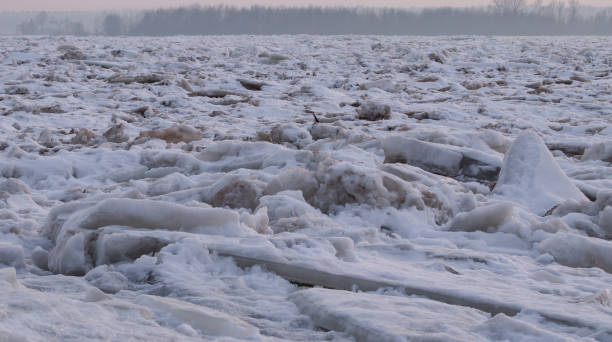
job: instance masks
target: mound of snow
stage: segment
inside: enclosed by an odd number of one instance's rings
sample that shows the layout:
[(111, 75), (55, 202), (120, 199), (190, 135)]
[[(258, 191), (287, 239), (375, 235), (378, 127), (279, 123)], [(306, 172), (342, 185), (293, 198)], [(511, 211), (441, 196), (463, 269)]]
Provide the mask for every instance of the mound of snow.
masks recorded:
[(585, 196), (571, 181), (559, 166), (550, 152), (539, 136), (533, 132), (527, 131), (518, 136), (505, 156), (501, 172), (495, 188), (494, 192), (501, 195), (505, 198), (520, 204), (537, 214), (543, 215), (554, 206), (569, 199), (580, 201), (588, 201)]

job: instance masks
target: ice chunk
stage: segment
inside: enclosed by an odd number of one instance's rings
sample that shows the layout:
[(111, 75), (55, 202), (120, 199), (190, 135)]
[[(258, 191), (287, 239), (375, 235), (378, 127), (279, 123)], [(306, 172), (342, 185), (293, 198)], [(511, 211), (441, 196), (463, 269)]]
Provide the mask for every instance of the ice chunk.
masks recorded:
[[(123, 75), (118, 73), (113, 75), (106, 80), (110, 83), (126, 83), (124, 84), (137, 83), (145, 84), (156, 83), (162, 81), (166, 79), (163, 75), (156, 74), (138, 75), (137, 76)], [(115, 66), (111, 63), (105, 62), (99, 62), (97, 63), (109, 64)]]
[(196, 183), (181, 173), (175, 172), (160, 179), (150, 184), (147, 190), (147, 193), (153, 196), (161, 195), (173, 192), (190, 188), (194, 186)]
[(582, 297), (577, 300), (577, 302), (591, 303), (599, 305), (606, 307), (612, 307), (612, 291), (606, 288), (601, 290), (594, 294)]
[(327, 238), (336, 250), (336, 256), (340, 259), (346, 261), (353, 262), (357, 261), (357, 257), (355, 253), (355, 248), (353, 240), (347, 237), (331, 237)]
[(506, 153), (510, 147), (512, 143), (512, 141), (501, 134), (501, 133), (486, 129), (488, 130), (481, 131), (478, 135), (490, 148), (498, 152)]
[(187, 336), (194, 337), (198, 336), (198, 334), (196, 330), (194, 329), (189, 325), (185, 323), (183, 323), (176, 327), (176, 331), (177, 331)]
[(148, 137), (160, 139), (170, 143), (186, 142), (186, 143), (199, 140), (203, 138), (202, 133), (197, 129), (189, 126), (183, 125), (174, 125), (168, 128), (155, 130), (142, 131), (137, 139), (140, 138)]
[(563, 220), (569, 227), (586, 232), (590, 236), (601, 238), (604, 238), (606, 235), (604, 231), (596, 224), (593, 222), (593, 218), (590, 216), (585, 214), (573, 212), (563, 216)]
[(259, 199), (262, 195), (265, 183), (242, 176), (231, 174), (223, 177), (213, 185), (206, 188), (202, 195), (202, 200), (216, 207), (245, 208), (253, 210), (259, 205)]
[(457, 214), (451, 222), (450, 225), (451, 230), (458, 231), (486, 231), (491, 228), (497, 228), (504, 224), (512, 217), (513, 205), (512, 203), (504, 202), (499, 202), (479, 207), (471, 211)]
[(59, 242), (49, 254), (48, 267), (51, 271), (67, 275), (84, 275), (89, 269), (85, 248), (85, 235), (81, 233), (77, 233), (77, 234), (69, 236)]
[(419, 194), (410, 184), (391, 174), (375, 169), (364, 167), (347, 162), (338, 162), (329, 158), (320, 164), (315, 176), (319, 182), (319, 186), (312, 199), (306, 198), (311, 204), (325, 213), (329, 211), (335, 206), (341, 206), (351, 203), (367, 204), (376, 207), (395, 206), (417, 206), (422, 205)]
[(38, 267), (44, 270), (48, 270), (48, 252), (40, 247), (41, 246), (37, 246), (32, 252), (31, 257), (33, 263)]
[(110, 299), (111, 297), (103, 292), (99, 289), (95, 287), (90, 287), (85, 293), (83, 299), (84, 302), (97, 302)]
[(106, 293), (110, 293), (113, 294), (128, 288), (128, 281), (126, 277), (122, 274), (114, 271), (111, 271), (107, 265), (103, 265), (95, 268), (91, 270), (85, 275), (85, 279), (91, 283), (92, 285)]
[(8, 268), (0, 269), (0, 283), (5, 282), (14, 289), (18, 289), (23, 288), (23, 287), (17, 279), (16, 276), (16, 272), (15, 268), (11, 267)]
[(125, 132), (125, 126), (123, 123), (119, 123), (108, 128), (103, 134), (103, 136), (107, 141), (116, 143), (120, 143), (128, 141), (129, 139), (128, 135)]
[(155, 313), (156, 319), (165, 325), (176, 327), (186, 324), (206, 335), (213, 336), (226, 336), (235, 338), (248, 339), (258, 338), (259, 334), (258, 329), (239, 319), (209, 308), (174, 299), (148, 295), (141, 295), (136, 298), (136, 302), (151, 309)]
[(273, 127), (270, 133), (271, 141), (277, 144), (285, 144), (297, 148), (301, 149), (312, 143), (312, 138), (310, 133), (305, 129), (298, 126), (294, 124), (284, 124), (282, 125), (278, 125)]
[(401, 91), (402, 90), (401, 86), (387, 79), (382, 79), (384, 80), (379, 80), (375, 81), (367, 82), (360, 85), (360, 89), (365, 90), (369, 90), (373, 88), (377, 88), (384, 91), (391, 93), (397, 93)]
[(269, 195), (273, 195), (285, 190), (299, 190), (303, 193), (298, 197), (305, 198), (311, 198), (317, 190), (319, 186), (318, 182), (313, 172), (300, 167), (296, 167), (285, 170), (272, 179), (265, 188), (264, 194)]
[(451, 177), (455, 177), (462, 175), (487, 180), (495, 180), (499, 172), (500, 162), (498, 158), (476, 150), (452, 148), (450, 146), (397, 136), (393, 136), (383, 139), (382, 143), (385, 156), (385, 163), (404, 163), (416, 166), (430, 172)]
[(135, 259), (141, 255), (155, 252), (168, 243), (166, 239), (146, 231), (127, 231), (121, 232), (93, 231), (106, 226), (120, 226), (153, 230), (159, 229), (231, 236), (241, 236), (253, 231), (241, 224), (238, 212), (224, 209), (188, 207), (166, 202), (128, 199), (107, 199), (95, 205), (81, 203), (52, 211), (43, 232), (48, 237), (56, 244), (49, 254), (49, 269), (53, 272), (71, 275), (83, 275), (95, 264), (97, 265)]
[(249, 79), (244, 79), (240, 78), (242, 79), (238, 79), (238, 82), (245, 88), (249, 90), (256, 91), (261, 91), (264, 85), (265, 87), (266, 83), (261, 81)]
[(608, 239), (612, 239), (612, 206), (607, 206), (604, 210), (600, 212), (599, 216), (599, 220), (598, 222), (599, 226), (604, 233), (605, 235)]
[(595, 238), (563, 233), (558, 233), (538, 244), (538, 250), (542, 253), (547, 253), (553, 256), (555, 260), (560, 264), (571, 267), (582, 267), (586, 268), (593, 267), (598, 267), (609, 273), (612, 273), (612, 242), (607, 241)]
[(431, 172), (449, 176), (456, 176), (460, 173), (461, 161), (463, 157), (461, 153), (445, 148), (441, 145), (421, 141), (413, 139), (394, 136), (383, 139), (383, 147), (385, 155), (385, 163), (405, 163), (417, 166)]
[(198, 159), (209, 162), (214, 162), (214, 168), (225, 172), (241, 168), (252, 169), (261, 169), (263, 161), (266, 157), (276, 152), (281, 148), (280, 146), (265, 142), (242, 143), (230, 141), (223, 141), (210, 146), (200, 153)]
[(249, 169), (259, 169), (269, 167), (284, 168), (293, 167), (311, 162), (313, 158), (313, 153), (309, 151), (289, 149), (276, 144), (265, 142), (245, 142), (223, 141), (210, 146), (200, 153), (198, 159), (208, 162), (207, 167), (212, 171), (221, 171), (226, 172), (242, 168)]
[(603, 189), (598, 191), (596, 195), (596, 199), (595, 203), (597, 207), (600, 211), (605, 209), (604, 208), (607, 206), (612, 206), (612, 190), (607, 189)]
[(75, 144), (90, 145), (94, 143), (95, 143), (98, 138), (95, 134), (95, 133), (90, 130), (86, 128), (81, 128), (77, 131), (76, 131), (74, 136), (70, 141), (71, 144)]
[(11, 266), (19, 268), (24, 266), (24, 253), (23, 248), (19, 245), (12, 244), (8, 243), (0, 242), (0, 264), (4, 264), (8, 266)]
[(526, 322), (521, 321), (517, 319), (509, 317), (502, 313), (497, 315), (478, 326), (474, 330), (486, 338), (491, 341), (522, 342), (535, 342), (539, 341), (564, 342), (570, 341), (570, 339), (549, 331), (545, 330)]
[(434, 341), (476, 341), (481, 339), (470, 331), (471, 327), (486, 320), (488, 315), (472, 308), (450, 305), (428, 299), (403, 297), (315, 288), (292, 293), (289, 297), (303, 313), (311, 317), (316, 326), (329, 330), (346, 332), (358, 341)]
[(39, 135), (38, 141), (41, 145), (46, 147), (48, 148), (52, 148), (58, 145), (59, 143), (55, 137), (54, 137), (52, 132), (48, 129), (44, 129)]
[(95, 260), (96, 265), (101, 265), (125, 261), (134, 260), (143, 255), (155, 253), (171, 242), (158, 236), (152, 236), (138, 232), (125, 231), (123, 232), (103, 232), (99, 234), (95, 242), (96, 251)]
[(313, 125), (310, 129), (310, 133), (313, 139), (316, 140), (329, 138), (330, 139), (343, 139), (347, 138), (351, 135), (347, 130), (342, 127), (329, 124), (319, 123), (320, 124)]
[(607, 162), (612, 163), (612, 139), (607, 141), (594, 144), (587, 149), (582, 157), (581, 161), (595, 160), (599, 160)]
[(260, 206), (267, 209), (272, 231), (276, 233), (287, 231), (293, 231), (304, 228), (329, 228), (337, 225), (334, 221), (307, 203), (303, 197), (301, 191), (286, 190), (276, 194), (262, 197)]
[(252, 229), (261, 234), (272, 234), (273, 232), (269, 226), (269, 220), (267, 207), (264, 206), (257, 209), (253, 215), (246, 213), (242, 213), (240, 219), (241, 222)]
[(361, 106), (357, 109), (358, 117), (359, 119), (372, 121), (388, 119), (391, 117), (391, 110), (390, 106), (376, 102), (368, 101), (361, 104)]
[(571, 181), (559, 166), (539, 136), (533, 132), (528, 131), (519, 135), (505, 156), (501, 172), (495, 188), (494, 192), (522, 205), (537, 214), (541, 216), (554, 206), (569, 199), (573, 199), (577, 201), (587, 201), (586, 197)]
[(96, 229), (101, 227), (114, 225), (138, 228), (161, 229), (221, 234), (226, 235), (239, 235), (244, 233), (239, 221), (238, 213), (229, 210), (213, 208), (198, 208), (188, 207), (166, 202), (146, 200), (122, 199), (108, 199), (73, 216), (64, 225), (92, 229)]
[(6, 192), (11, 195), (18, 194), (32, 194), (27, 184), (25, 184), (21, 179), (14, 179), (12, 178), (0, 183), (0, 192)]

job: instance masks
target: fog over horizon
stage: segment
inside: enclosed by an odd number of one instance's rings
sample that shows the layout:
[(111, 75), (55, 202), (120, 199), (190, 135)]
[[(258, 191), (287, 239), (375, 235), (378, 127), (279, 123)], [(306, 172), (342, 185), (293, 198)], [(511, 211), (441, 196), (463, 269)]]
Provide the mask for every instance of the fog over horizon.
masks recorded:
[[(475, 5), (480, 6), (446, 7), (364, 7), (372, 2), (360, 2), (360, 6), (332, 6), (334, 2), (328, 2), (326, 6), (315, 6), (322, 1), (307, 2), (289, 1), (282, 7), (264, 6), (265, 2), (273, 5), (273, 0), (251, 1), (235, 0), (222, 5), (216, 5), (211, 1), (200, 1), (197, 6), (191, 1), (176, 1), (169, 8), (159, 7), (168, 1), (157, 0), (149, 2), (149, 9), (130, 9), (74, 11), (26, 11), (0, 12), (0, 35), (22, 34), (27, 35), (71, 35), (146, 36), (255, 34), (260, 35), (293, 34), (340, 35), (345, 34), (408, 35), (612, 35), (612, 7), (595, 7), (584, 4), (598, 1), (562, 0), (475, 0), (439, 1), (436, 3)], [(421, 4), (422, 0), (407, 1), (388, 0), (375, 3), (380, 5), (384, 3)], [(72, 1), (62, 0), (53, 3), (58, 6), (62, 3), (68, 5)], [(33, 4), (37, 1), (27, 0), (22, 5)], [(289, 6), (293, 4), (312, 4), (312, 6)], [(140, 3), (135, 1), (125, 1), (125, 5)], [(112, 4), (116, 0), (109, 0), (105, 4)], [(253, 6), (240, 6), (242, 2)], [(336, 0), (339, 5), (344, 1)]]
[[(85, 2), (78, 0), (23, 0), (21, 1), (8, 1), (0, 4), (0, 11), (106, 11), (132, 9), (138, 9), (142, 10), (162, 8), (172, 8), (196, 5), (207, 6), (225, 5), (241, 7), (260, 6), (287, 7), (306, 7), (310, 6), (327, 7), (375, 7), (408, 8), (449, 7), (463, 7), (486, 6), (490, 4), (491, 0), (368, 0), (362, 1), (340, 0), (254, 0), (227, 0), (223, 1), (213, 0), (111, 0), (92, 2)], [(579, 0), (580, 5), (603, 7), (612, 5), (609, 0)]]

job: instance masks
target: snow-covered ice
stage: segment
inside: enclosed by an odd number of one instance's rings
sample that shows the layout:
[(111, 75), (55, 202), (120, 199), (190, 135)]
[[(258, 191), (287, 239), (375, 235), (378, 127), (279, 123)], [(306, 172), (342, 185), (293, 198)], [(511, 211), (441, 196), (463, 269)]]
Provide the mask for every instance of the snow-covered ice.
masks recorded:
[(0, 37), (0, 341), (324, 341), (612, 341), (612, 40), (603, 37), (561, 38), (314, 36), (303, 35), (141, 38), (75, 37)]

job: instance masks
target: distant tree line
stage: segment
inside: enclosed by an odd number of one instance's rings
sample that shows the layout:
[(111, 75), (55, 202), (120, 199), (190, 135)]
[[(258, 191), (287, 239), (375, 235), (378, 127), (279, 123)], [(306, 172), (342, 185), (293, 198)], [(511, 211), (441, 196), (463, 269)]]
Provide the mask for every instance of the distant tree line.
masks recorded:
[[(254, 6), (249, 8), (240, 8), (224, 6), (204, 7), (197, 6), (145, 11), (136, 18), (126, 18), (116, 14), (109, 14), (104, 17), (98, 30), (93, 34), (160, 36), (174, 35), (269, 34), (368, 34), (391, 35), (599, 35), (612, 35), (612, 9), (602, 9), (588, 16), (580, 14), (581, 9), (577, 0), (550, 0), (546, 3), (541, 0), (491, 0), (491, 6), (484, 8), (432, 8), (415, 11), (404, 9), (344, 8), (324, 8), (320, 7), (286, 8)], [(21, 34), (41, 34), (40, 30), (49, 20), (35, 20), (21, 24)]]
[(216, 7), (194, 7), (148, 11), (130, 27), (126, 27), (124, 34), (153, 36), (215, 34), (370, 34), (393, 35), (584, 35), (612, 35), (612, 10), (603, 9), (588, 17), (579, 15), (580, 9), (577, 0), (553, 0), (545, 4), (540, 0), (530, 3), (525, 0), (495, 0), (489, 8), (434, 8), (415, 11), (400, 9), (328, 8), (313, 7), (301, 8), (271, 8), (267, 7), (235, 8), (222, 6)]
[(45, 12), (40, 12), (35, 17), (20, 23), (17, 28), (18, 33), (26, 35), (39, 35), (43, 34), (48, 35), (87, 35), (88, 33), (84, 25), (80, 22), (74, 21), (67, 19), (57, 19)]

